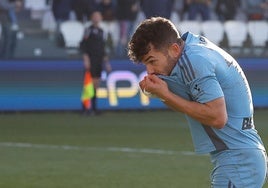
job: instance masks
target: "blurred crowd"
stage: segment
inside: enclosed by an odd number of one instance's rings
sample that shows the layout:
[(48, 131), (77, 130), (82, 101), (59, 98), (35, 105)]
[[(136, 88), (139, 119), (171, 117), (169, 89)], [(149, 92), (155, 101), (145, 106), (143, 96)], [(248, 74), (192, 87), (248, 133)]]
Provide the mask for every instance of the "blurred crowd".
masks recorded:
[(22, 0), (0, 0), (0, 59), (9, 59), (13, 57), (15, 51), (16, 43), (16, 36), (18, 28), (18, 19), (16, 15), (16, 12), (20, 10), (22, 6)]
[[(65, 21), (70, 20), (77, 20), (83, 23), (90, 22), (90, 16), (95, 10), (100, 11), (103, 17), (103, 23), (107, 29), (110, 48), (110, 55), (116, 57), (122, 57), (126, 56), (124, 49), (126, 48), (127, 42), (132, 33), (134, 27), (140, 20), (154, 16), (162, 16), (176, 21), (189, 20), (198, 20), (203, 21), (216, 19), (222, 21), (239, 19), (244, 21), (253, 20), (268, 20), (268, 0), (44, 0), (46, 4), (50, 9), (51, 13), (56, 24), (56, 30), (58, 30), (60, 24)], [(6, 45), (4, 40), (10, 32), (5, 28), (7, 25), (7, 19), (9, 19), (14, 31), (15, 29), (16, 31), (17, 19), (14, 13), (19, 7), (19, 2), (28, 1), (26, 0), (0, 0), (0, 22), (2, 26), (2, 31), (0, 55), (7, 54), (4, 49)], [(36, 0), (31, 2), (36, 2)]]
[(107, 29), (110, 36), (109, 45), (111, 47), (110, 51), (112, 56), (120, 57), (124, 57), (126, 54), (124, 49), (126, 48), (127, 42), (132, 33), (133, 29), (137, 21), (154, 16), (160, 16), (168, 18), (173, 21), (192, 20), (198, 20), (202, 21), (214, 19), (222, 21), (238, 19), (245, 20), (257, 20), (268, 19), (268, 0), (191, 0), (55, 0), (47, 2), (51, 4), (53, 14), (58, 24), (63, 21), (70, 19), (70, 13), (73, 13), (74, 18), (84, 23), (88, 21), (92, 12), (96, 10), (101, 11), (103, 18), (103, 22)]
[(225, 20), (236, 19), (239, 13), (243, 14), (244, 18), (241, 17), (241, 19), (253, 20), (268, 19), (268, 0), (194, 0), (47, 0), (47, 3), (51, 5), (54, 15), (57, 20), (66, 20), (70, 18), (70, 13), (74, 11), (77, 20), (84, 22), (88, 20), (91, 13), (95, 10), (99, 10), (103, 15), (104, 21), (123, 20), (127, 20), (134, 21), (137, 17), (138, 14), (141, 10), (147, 18), (153, 16), (162, 16), (167, 18), (171, 18), (171, 12), (176, 12), (181, 20), (187, 19), (191, 20), (198, 19), (204, 20), (215, 19), (215, 14), (218, 19), (223, 21)]

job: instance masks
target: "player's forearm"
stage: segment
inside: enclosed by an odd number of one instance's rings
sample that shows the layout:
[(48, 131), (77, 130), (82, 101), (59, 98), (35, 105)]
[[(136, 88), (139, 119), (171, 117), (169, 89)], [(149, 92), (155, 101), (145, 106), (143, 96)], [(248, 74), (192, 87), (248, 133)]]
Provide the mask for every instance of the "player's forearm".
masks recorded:
[(177, 111), (181, 112), (189, 116), (203, 124), (209, 126), (216, 128), (223, 128), (226, 123), (227, 119), (225, 108), (224, 100), (219, 99), (215, 99), (219, 101), (210, 102), (214, 104), (213, 105), (207, 104), (202, 104), (197, 102), (191, 101), (186, 100), (179, 96), (178, 96), (171, 92), (167, 92), (164, 97), (163, 95), (164, 102), (165, 104), (174, 110)]

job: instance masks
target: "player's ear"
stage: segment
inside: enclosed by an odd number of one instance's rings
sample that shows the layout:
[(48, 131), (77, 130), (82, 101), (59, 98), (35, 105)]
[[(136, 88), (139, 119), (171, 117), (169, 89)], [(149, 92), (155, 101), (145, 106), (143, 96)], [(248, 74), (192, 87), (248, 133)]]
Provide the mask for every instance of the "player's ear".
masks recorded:
[(172, 58), (173, 57), (178, 57), (178, 56), (180, 52), (180, 48), (178, 44), (176, 43), (172, 43), (174, 44), (170, 45), (169, 50), (168, 48), (169, 54)]

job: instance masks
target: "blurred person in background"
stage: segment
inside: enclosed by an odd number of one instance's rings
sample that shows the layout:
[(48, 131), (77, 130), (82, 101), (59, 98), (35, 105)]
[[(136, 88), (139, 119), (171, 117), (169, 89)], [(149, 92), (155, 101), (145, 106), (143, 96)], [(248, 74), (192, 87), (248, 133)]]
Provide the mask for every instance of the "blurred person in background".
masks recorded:
[(97, 10), (101, 12), (103, 19), (102, 23), (103, 29), (105, 33), (107, 36), (107, 42), (106, 40), (107, 46), (106, 44), (107, 52), (111, 58), (112, 57), (116, 55), (116, 51), (119, 40), (119, 27), (118, 22), (116, 18), (116, 9), (117, 3), (112, 0), (101, 0), (97, 5)]
[(106, 40), (105, 35), (103, 30), (100, 26), (100, 24), (102, 20), (102, 16), (100, 12), (98, 11), (94, 11), (91, 16), (91, 20), (92, 24), (88, 27), (85, 29), (84, 36), (80, 44), (80, 48), (83, 55), (83, 59), (85, 71), (85, 73), (90, 72), (93, 82), (94, 90), (94, 94), (92, 98), (91, 99), (91, 108), (89, 109), (88, 110), (89, 106), (85, 106), (83, 103), (83, 112), (87, 114), (94, 115), (100, 114), (99, 113), (97, 106), (97, 93), (96, 93), (100, 83), (101, 79), (101, 73), (104, 67), (107, 73), (111, 72), (111, 66), (109, 62), (109, 58), (106, 52), (105, 51), (105, 46)]
[(185, 16), (188, 11), (187, 3), (184, 2), (187, 0), (176, 0), (174, 1), (174, 5), (173, 12), (174, 10), (177, 14), (180, 20), (184, 20), (185, 18)]
[(154, 0), (153, 2), (150, 0), (141, 0), (140, 3), (141, 9), (145, 15), (146, 18), (149, 18), (155, 16), (159, 16), (164, 17), (169, 19), (171, 15), (172, 10), (174, 5), (174, 0)]
[(264, 4), (263, 2), (261, 6), (264, 11), (264, 19), (267, 20), (268, 20), (268, 0), (265, 0)]
[(184, 2), (188, 5), (186, 5), (188, 8), (188, 19), (191, 20), (196, 20), (200, 14), (202, 20), (205, 21), (210, 19), (211, 15), (211, 10), (210, 6), (211, 4), (211, 0), (187, 0)]
[(251, 92), (247, 79), (237, 61), (229, 54), (202, 36), (187, 32), (182, 35), (171, 21), (161, 17), (153, 17), (142, 22), (134, 33), (129, 43), (129, 58), (136, 63), (142, 63), (146, 68), (147, 74), (139, 83), (141, 90), (148, 96), (154, 96), (162, 100), (163, 103), (175, 111), (185, 114), (189, 125), (196, 154), (209, 154), (214, 168), (211, 174), (211, 188), (235, 188), (260, 188), (264, 185), (267, 174), (267, 156), (264, 144), (255, 127), (254, 120), (254, 110)]
[(70, 19), (70, 14), (72, 10), (72, 6), (73, 0), (53, 0), (52, 3), (52, 12), (55, 19), (57, 23), (57, 27), (59, 28), (59, 26), (61, 23)]
[(248, 20), (264, 20), (268, 9), (268, 4), (267, 0), (242, 0), (242, 4), (243, 8)]
[(52, 0), (51, 10), (53, 15), (56, 22), (56, 28), (55, 33), (52, 37), (56, 39), (56, 41), (55, 41), (59, 47), (63, 47), (64, 45), (64, 40), (62, 34), (60, 30), (60, 24), (64, 22), (70, 20), (70, 14), (72, 10), (72, 4), (73, 0)]
[(117, 12), (116, 16), (118, 21), (119, 21), (120, 33), (119, 43), (117, 47), (117, 50), (116, 55), (121, 58), (123, 57), (127, 57), (127, 43), (130, 38), (132, 33), (135, 20), (136, 20), (139, 9), (139, 0), (117, 0)]
[(221, 21), (234, 20), (236, 15), (237, 15), (238, 8), (241, 6), (240, 0), (217, 0), (215, 7), (215, 12), (217, 15), (219, 20)]
[(89, 21), (90, 16), (95, 9), (96, 11), (96, 8), (97, 4), (95, 0), (73, 0), (72, 6), (72, 10), (73, 8), (77, 20), (78, 20), (83, 23)]
[(3, 59), (10, 59), (14, 57), (15, 50), (16, 48), (17, 36), (17, 32), (19, 28), (18, 21), (16, 13), (17, 11), (21, 10), (23, 4), (22, 0), (1, 0), (0, 3), (0, 22), (2, 30), (0, 40), (0, 58)]

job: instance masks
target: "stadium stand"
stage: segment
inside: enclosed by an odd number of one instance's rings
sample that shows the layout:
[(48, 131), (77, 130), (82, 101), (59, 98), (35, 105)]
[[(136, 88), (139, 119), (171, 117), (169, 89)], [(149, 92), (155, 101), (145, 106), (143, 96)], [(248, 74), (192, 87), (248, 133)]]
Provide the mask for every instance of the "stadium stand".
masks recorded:
[(259, 46), (263, 47), (265, 46), (268, 39), (268, 23), (265, 21), (250, 21), (247, 23), (248, 29), (248, 31), (250, 36), (252, 40), (253, 46)]
[(251, 40), (251, 44), (252, 50), (253, 51), (255, 55), (262, 55), (266, 46), (268, 39), (268, 25), (267, 21), (262, 20), (260, 21), (248, 21), (247, 25), (248, 31), (249, 36)]
[(236, 55), (242, 53), (242, 49), (246, 40), (248, 35), (247, 30), (247, 26), (245, 22), (244, 21), (234, 20), (224, 21), (224, 28), (226, 35), (228, 43), (228, 47), (231, 53)]
[(41, 20), (41, 28), (45, 31), (51, 32), (52, 33), (56, 31), (56, 27), (57, 27), (56, 21), (52, 13), (52, 11), (46, 11), (43, 16)]
[(189, 31), (195, 34), (201, 34), (201, 27), (200, 23), (201, 23), (200, 21), (190, 20), (184, 20), (180, 22), (178, 26), (178, 29), (183, 33), (187, 32), (188, 31)]
[(201, 28), (202, 34), (217, 45), (221, 45), (220, 44), (224, 38), (224, 28), (223, 23), (217, 20), (209, 20), (201, 23)]
[(61, 33), (62, 33), (65, 44), (65, 46), (63, 47), (70, 48), (78, 48), (79, 46), (79, 44), (82, 39), (84, 32), (84, 26), (81, 22), (77, 21), (65, 21), (61, 23), (60, 28)]
[[(234, 55), (241, 56), (246, 56), (257, 57), (261, 56), (268, 57), (267, 42), (268, 44), (267, 19), (255, 21), (247, 20), (245, 15), (243, 16), (235, 16), (235, 20), (220, 21), (217, 17), (213, 16), (210, 20), (204, 21), (198, 19), (189, 21), (186, 16), (182, 14), (174, 9), (171, 13), (171, 19), (182, 33), (186, 31), (190, 31), (196, 34), (203, 34), (215, 43), (223, 47), (229, 48)], [(24, 10), (19, 13), (19, 27), (17, 47), (15, 54), (16, 59), (34, 58), (55, 59), (82, 58), (79, 56), (70, 56), (70, 51), (66, 50), (66, 46), (59, 46), (57, 42), (57, 37), (58, 25), (51, 11), (51, 0), (24, 0)], [(112, 47), (116, 49), (116, 44), (119, 40), (119, 27), (118, 20), (115, 20), (113, 24), (105, 22), (102, 24), (103, 28), (107, 35), (111, 37)], [(134, 23), (134, 30), (145, 17), (144, 13), (140, 10)], [(36, 56), (34, 52), (35, 48), (40, 48), (43, 53)], [(72, 46), (74, 52), (78, 50), (77, 41), (75, 45)], [(243, 9), (239, 8), (239, 14), (244, 14)], [(87, 22), (83, 22), (84, 27), (89, 25), (88, 19)], [(254, 53), (243, 53), (246, 51), (254, 51)], [(182, 13), (187, 15), (187, 11)], [(65, 45), (69, 45), (68, 40)], [(112, 58), (118, 58), (116, 55)], [(70, 20), (76, 20), (74, 18)], [(214, 6), (210, 7), (213, 9)]]

